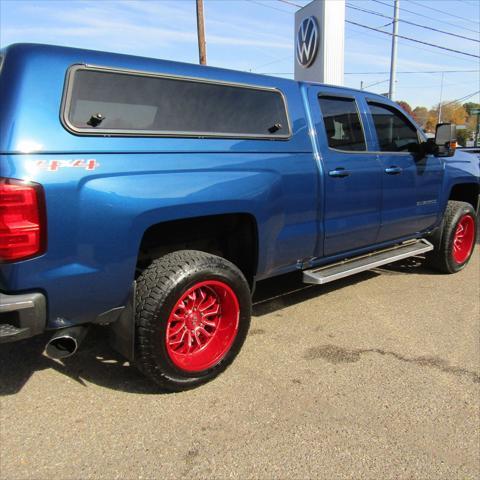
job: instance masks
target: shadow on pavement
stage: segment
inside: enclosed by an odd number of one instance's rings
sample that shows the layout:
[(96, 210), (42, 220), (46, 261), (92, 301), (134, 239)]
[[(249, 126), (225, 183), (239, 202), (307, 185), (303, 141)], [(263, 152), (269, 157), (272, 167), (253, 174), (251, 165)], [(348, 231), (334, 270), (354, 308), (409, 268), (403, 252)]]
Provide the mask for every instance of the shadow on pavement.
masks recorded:
[[(157, 387), (109, 346), (105, 330), (98, 327), (91, 329), (77, 354), (60, 362), (50, 359), (42, 354), (49, 335), (45, 334), (28, 340), (0, 346), (0, 396), (11, 395), (19, 392), (35, 372), (50, 369), (56, 370), (82, 385), (87, 386), (86, 381), (108, 388), (132, 393), (151, 394), (160, 393)], [(357, 283), (382, 274), (426, 274), (431, 275), (437, 273), (424, 267), (422, 259), (415, 257), (350, 277), (322, 286), (304, 285), (301, 280), (301, 273), (297, 272), (273, 278), (259, 283), (253, 299), (253, 315), (259, 317)], [(476, 243), (480, 245), (480, 221)]]
[(301, 272), (295, 272), (259, 282), (253, 298), (253, 307), (252, 312), (253, 316), (258, 317), (269, 314), (282, 309), (334, 291), (363, 281), (377, 276), (380, 274), (371, 271), (367, 271), (354, 276), (341, 279), (325, 285), (310, 285), (302, 283), (302, 276)]
[(51, 359), (42, 354), (50, 335), (44, 335), (18, 342), (3, 345), (0, 349), (0, 396), (14, 394), (20, 391), (34, 373), (47, 369), (52, 369), (63, 374), (84, 386), (89, 382), (105, 387), (132, 393), (148, 394), (153, 393), (161, 393), (157, 387), (145, 377), (134, 367), (129, 365), (127, 361), (110, 347), (107, 341), (106, 330), (100, 327), (90, 329), (77, 354), (60, 361)]
[(384, 274), (404, 274), (431, 275), (441, 275), (443, 274), (425, 265), (425, 257), (411, 257), (406, 259), (390, 264), (377, 268), (374, 271)]
[[(46, 343), (49, 338), (47, 334), (19, 342), (1, 345), (0, 352), (0, 396), (14, 394), (20, 391), (34, 373), (47, 369), (52, 369), (63, 374), (87, 388), (87, 382), (105, 387), (130, 393), (149, 394), (163, 393), (157, 387), (110, 347), (107, 341), (106, 329), (99, 327), (91, 328), (78, 353), (62, 361), (53, 360), (42, 354)], [(422, 264), (415, 259), (386, 266), (381, 270), (364, 272), (323, 286), (307, 285), (302, 283), (300, 271), (259, 282), (253, 300), (253, 316), (260, 317), (308, 300), (383, 274), (409, 273), (432, 274), (432, 272), (423, 268)]]

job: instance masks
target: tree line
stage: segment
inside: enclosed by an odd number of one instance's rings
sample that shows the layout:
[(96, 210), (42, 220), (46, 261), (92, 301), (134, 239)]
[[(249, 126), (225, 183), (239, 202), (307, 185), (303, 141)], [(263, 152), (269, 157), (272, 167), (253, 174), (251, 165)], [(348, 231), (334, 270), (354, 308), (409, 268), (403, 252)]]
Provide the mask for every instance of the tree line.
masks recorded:
[[(462, 104), (458, 102), (447, 102), (441, 103), (441, 122), (450, 122), (455, 124), (459, 127), (466, 127), (464, 128), (457, 128), (457, 140), (460, 145), (466, 146), (467, 141), (474, 140), (477, 123), (477, 114), (473, 114), (471, 110), (480, 109), (480, 103), (469, 102)], [(439, 118), (439, 109), (440, 105), (430, 109), (423, 106), (418, 106), (413, 109), (406, 101), (399, 101), (398, 103), (403, 109), (406, 112), (415, 119), (425, 132), (434, 134)]]

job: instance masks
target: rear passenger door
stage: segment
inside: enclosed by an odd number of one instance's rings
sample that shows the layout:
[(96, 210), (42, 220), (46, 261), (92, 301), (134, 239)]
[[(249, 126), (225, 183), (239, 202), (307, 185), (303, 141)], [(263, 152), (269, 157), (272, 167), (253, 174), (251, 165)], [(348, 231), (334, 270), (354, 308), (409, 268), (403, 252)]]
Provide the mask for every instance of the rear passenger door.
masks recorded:
[(375, 243), (380, 225), (381, 207), (381, 168), (376, 154), (369, 152), (364, 128), (365, 116), (359, 109), (356, 96), (340, 95), (327, 92), (320, 87), (311, 87), (310, 100), (314, 117), (317, 112), (318, 116), (314, 121), (316, 125), (317, 143), (321, 159), (320, 180), (323, 184), (324, 196), (319, 198), (319, 207), (323, 217), (323, 255), (328, 256), (361, 248)]

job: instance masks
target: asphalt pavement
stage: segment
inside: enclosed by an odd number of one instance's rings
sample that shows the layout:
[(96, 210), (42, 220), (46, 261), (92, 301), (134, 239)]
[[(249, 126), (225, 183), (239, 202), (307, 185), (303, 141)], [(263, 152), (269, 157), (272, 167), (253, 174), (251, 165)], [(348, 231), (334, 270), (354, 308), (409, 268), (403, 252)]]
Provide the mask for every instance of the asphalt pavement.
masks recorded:
[(101, 329), (91, 330), (79, 353), (61, 363), (42, 356), (46, 336), (0, 347), (0, 479), (166, 479), (170, 478), (281, 479), (480, 479), (480, 257), (478, 246), (470, 266), (457, 275), (440, 275), (428, 270), (413, 259), (327, 285), (306, 287), (295, 274), (260, 283), (255, 298), (253, 323), (245, 345), (235, 363), (218, 379), (196, 390), (175, 394), (159, 394), (154, 386), (110, 348)]

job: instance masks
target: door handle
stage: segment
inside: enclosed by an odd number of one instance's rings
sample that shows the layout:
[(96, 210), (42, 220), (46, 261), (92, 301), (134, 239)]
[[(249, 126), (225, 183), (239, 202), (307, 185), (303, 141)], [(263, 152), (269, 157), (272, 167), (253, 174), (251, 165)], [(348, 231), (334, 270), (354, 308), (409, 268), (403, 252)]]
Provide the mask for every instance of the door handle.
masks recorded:
[(328, 172), (329, 176), (334, 177), (345, 177), (350, 175), (350, 172), (342, 167), (339, 167), (334, 170)]
[(389, 174), (390, 175), (395, 175), (399, 174), (404, 170), (400, 167), (396, 166), (392, 166), (385, 169), (385, 173)]

